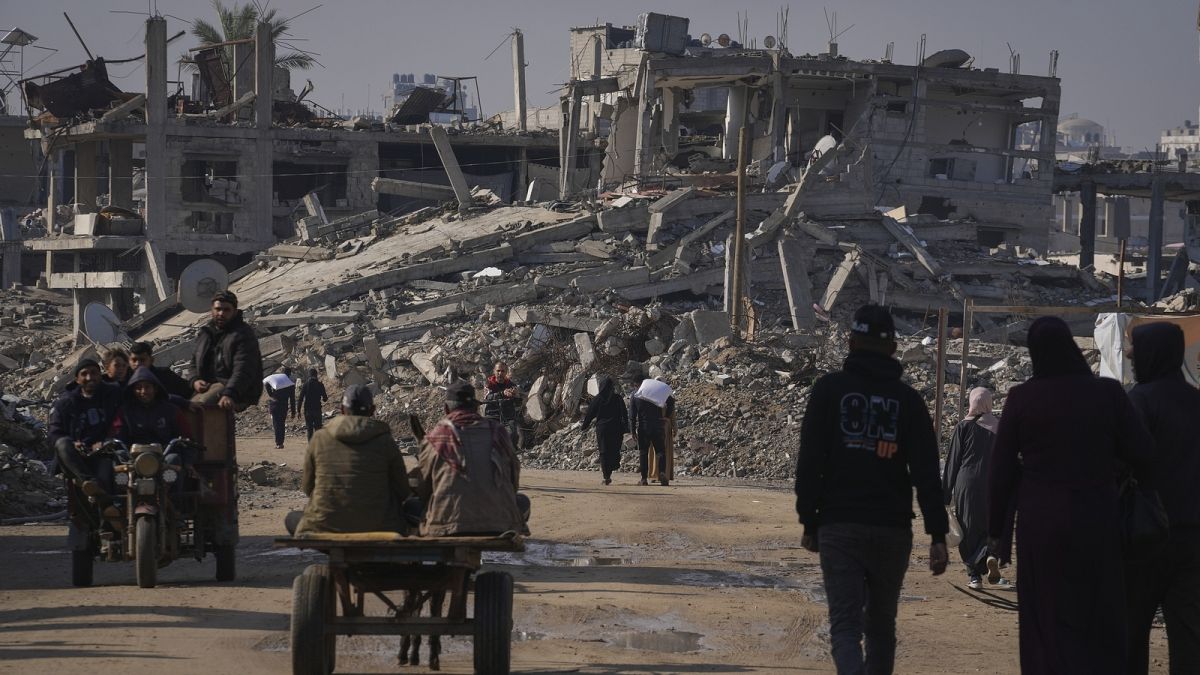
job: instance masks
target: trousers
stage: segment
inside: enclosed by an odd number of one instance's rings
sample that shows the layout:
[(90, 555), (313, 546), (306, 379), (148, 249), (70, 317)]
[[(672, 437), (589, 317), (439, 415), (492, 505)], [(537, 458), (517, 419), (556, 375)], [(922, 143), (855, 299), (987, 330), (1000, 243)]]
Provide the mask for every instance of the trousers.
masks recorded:
[(1172, 525), (1170, 537), (1165, 551), (1151, 560), (1126, 563), (1126, 589), (1129, 662), (1125, 672), (1135, 675), (1148, 673), (1150, 631), (1156, 610), (1162, 605), (1168, 640), (1169, 670), (1170, 674), (1200, 673), (1200, 527), (1183, 527)]
[(820, 525), (818, 532), (819, 554), (829, 612), (832, 655), (839, 675), (889, 675), (893, 672), (896, 643), (895, 633), (897, 606), (912, 547), (912, 531), (907, 528), (845, 523)]
[(656, 457), (656, 466), (665, 471), (666, 463), (666, 448), (665, 429), (658, 429), (639, 429), (637, 435), (639, 454), (639, 469), (642, 480), (646, 480), (648, 473), (648, 452), (653, 446)]

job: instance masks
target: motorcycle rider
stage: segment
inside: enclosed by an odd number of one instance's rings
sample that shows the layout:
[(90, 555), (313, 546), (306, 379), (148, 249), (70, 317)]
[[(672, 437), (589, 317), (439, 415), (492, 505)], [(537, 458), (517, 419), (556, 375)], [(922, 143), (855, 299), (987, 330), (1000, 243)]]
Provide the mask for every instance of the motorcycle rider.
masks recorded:
[(103, 382), (100, 364), (90, 357), (79, 360), (73, 371), (75, 380), (54, 403), (49, 417), (48, 434), (64, 473), (76, 482), (83, 493), (95, 500), (108, 520), (119, 527), (121, 513), (111, 502), (114, 468), (111, 457), (92, 454), (106, 439), (121, 399), (121, 386)]
[(520, 390), (509, 377), (508, 364), (502, 361), (494, 364), (493, 374), (487, 378), (485, 389), (485, 416), (498, 421), (508, 430), (513, 448), (519, 447), (518, 437), (519, 415), (517, 405), (521, 396)]

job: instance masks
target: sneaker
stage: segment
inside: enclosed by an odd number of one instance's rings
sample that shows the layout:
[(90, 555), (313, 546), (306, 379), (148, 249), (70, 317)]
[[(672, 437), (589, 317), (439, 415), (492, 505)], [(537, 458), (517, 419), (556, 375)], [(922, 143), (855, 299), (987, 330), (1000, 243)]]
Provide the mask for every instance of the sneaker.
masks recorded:
[(1000, 560), (994, 556), (988, 556), (986, 563), (988, 572), (987, 577), (988, 582), (992, 584), (998, 584), (1001, 579), (1002, 579), (1000, 571)]
[(95, 480), (86, 480), (81, 483), (80, 488), (83, 493), (84, 494), (89, 497), (96, 497), (105, 496), (107, 493), (99, 483)]
[(989, 583), (1000, 588), (1009, 588), (1013, 586), (1006, 578), (1000, 577), (997, 581), (991, 582), (989, 576)]
[(660, 484), (663, 486), (669, 486), (669, 480), (665, 478), (661, 478), (663, 479), (660, 479)]
[(638, 484), (638, 485), (642, 486), (646, 486), (649, 484), (648, 483), (647, 479), (643, 478), (642, 478)]
[(981, 590), (983, 586), (982, 580), (980, 576), (974, 575), (969, 576), (968, 588), (975, 590)]
[(603, 483), (605, 485), (610, 485), (612, 481), (611, 482), (611, 478), (604, 478)]

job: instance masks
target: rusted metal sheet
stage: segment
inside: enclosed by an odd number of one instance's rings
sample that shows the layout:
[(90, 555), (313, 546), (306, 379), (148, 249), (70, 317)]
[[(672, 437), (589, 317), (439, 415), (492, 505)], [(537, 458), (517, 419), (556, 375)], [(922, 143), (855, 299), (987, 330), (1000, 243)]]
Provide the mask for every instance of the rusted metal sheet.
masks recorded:
[(231, 85), (225, 73), (222, 61), (222, 49), (217, 47), (198, 50), (195, 54), (193, 59), (198, 69), (201, 80), (205, 89), (212, 93), (212, 103), (217, 108), (222, 108), (233, 102)]
[(429, 121), (429, 115), (443, 106), (447, 98), (444, 90), (424, 87), (416, 87), (403, 102), (398, 105), (390, 121), (395, 124), (420, 124)]
[(126, 98), (125, 94), (109, 80), (104, 60), (99, 58), (84, 63), (79, 72), (39, 85), (35, 80), (45, 78), (44, 76), (22, 80), (21, 85), (28, 105), (35, 109), (49, 112), (58, 119), (69, 119), (99, 109), (107, 109), (115, 102)]

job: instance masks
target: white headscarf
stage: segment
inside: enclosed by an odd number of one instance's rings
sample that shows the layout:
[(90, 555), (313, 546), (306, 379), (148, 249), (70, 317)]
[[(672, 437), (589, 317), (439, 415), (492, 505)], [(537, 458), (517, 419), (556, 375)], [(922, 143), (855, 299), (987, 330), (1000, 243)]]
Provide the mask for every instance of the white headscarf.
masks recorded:
[(993, 395), (992, 391), (984, 387), (976, 387), (969, 392), (969, 409), (965, 419), (970, 420), (974, 419), (979, 424), (993, 433), (997, 432), (999, 419), (992, 413)]

